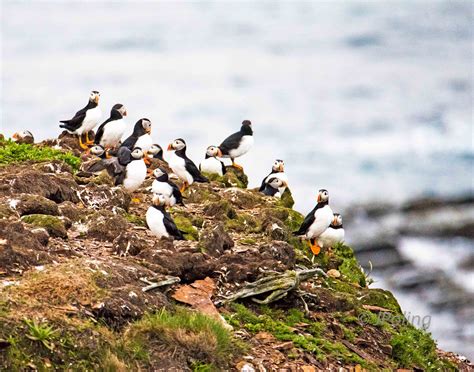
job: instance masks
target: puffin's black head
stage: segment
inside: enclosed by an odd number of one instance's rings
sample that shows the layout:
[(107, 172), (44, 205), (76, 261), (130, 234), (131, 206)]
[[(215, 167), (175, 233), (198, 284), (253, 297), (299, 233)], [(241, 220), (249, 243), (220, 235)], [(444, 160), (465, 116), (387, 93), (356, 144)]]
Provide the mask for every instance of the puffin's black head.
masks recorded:
[(105, 153), (105, 149), (102, 145), (98, 144), (96, 144), (90, 148), (89, 152), (94, 155), (98, 157), (103, 157)]
[(244, 135), (251, 135), (253, 134), (252, 125), (251, 121), (249, 120), (245, 120), (242, 122), (241, 131)]
[(134, 160), (138, 160), (143, 159), (144, 153), (143, 155), (143, 150), (139, 147), (134, 147), (132, 152), (131, 153), (131, 158)]
[(206, 151), (206, 158), (213, 157), (222, 157), (222, 153), (220, 149), (216, 146), (212, 146), (214, 145), (210, 146), (209, 146)]
[(320, 203), (328, 203), (329, 198), (329, 194), (327, 190), (325, 189), (321, 189), (318, 191), (317, 202)]
[(168, 181), (168, 175), (165, 169), (161, 168), (156, 168), (153, 172), (153, 176), (159, 181), (166, 182), (164, 181)]
[(275, 189), (279, 189), (278, 188), (287, 186), (286, 182), (277, 177), (273, 177), (269, 179), (267, 183), (268, 185)]
[(151, 133), (151, 122), (148, 118), (143, 118), (139, 120), (135, 123), (134, 130), (133, 132), (135, 136), (139, 136), (149, 133), (147, 134)]
[(331, 226), (337, 227), (341, 226), (342, 228), (342, 216), (338, 213), (334, 213), (333, 216), (333, 221), (331, 222)]
[(153, 195), (152, 202), (154, 206), (165, 206), (166, 204), (166, 199), (164, 195), (160, 193), (156, 193)]
[(170, 143), (168, 147), (168, 151), (171, 151), (176, 150), (174, 151), (185, 150), (186, 148), (186, 142), (181, 138), (177, 138), (179, 139), (175, 139), (172, 143)]
[(163, 160), (163, 151), (162, 147), (158, 144), (153, 144), (148, 151), (148, 155), (149, 153), (153, 158), (157, 158), (158, 159)]
[(127, 115), (127, 112), (125, 107), (121, 104), (116, 104), (112, 107), (110, 115), (113, 118), (120, 118), (120, 119)]
[(280, 159), (276, 159), (273, 164), (272, 169), (273, 172), (284, 172), (284, 161)]
[(100, 97), (100, 93), (97, 91), (93, 90), (90, 94), (89, 98), (89, 102), (95, 103), (97, 105), (99, 102)]

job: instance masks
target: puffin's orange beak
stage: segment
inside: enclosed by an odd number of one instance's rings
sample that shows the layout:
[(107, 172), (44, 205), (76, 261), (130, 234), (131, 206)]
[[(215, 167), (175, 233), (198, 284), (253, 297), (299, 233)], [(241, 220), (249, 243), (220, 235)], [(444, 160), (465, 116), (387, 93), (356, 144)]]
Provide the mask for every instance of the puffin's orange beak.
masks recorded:
[(123, 114), (123, 116), (127, 116), (127, 111), (125, 110)]
[(338, 218), (334, 217), (332, 223), (332, 224), (336, 225), (337, 223), (337, 219)]
[(174, 150), (173, 145), (170, 143), (167, 148), (168, 151), (170, 151)]
[(284, 165), (282, 164), (279, 165), (279, 170), (280, 172), (284, 172)]
[(97, 105), (99, 102), (99, 96), (97, 96), (99, 95), (95, 96), (94, 100)]
[(321, 200), (321, 196), (322, 195), (318, 194), (317, 200), (318, 204)]
[(223, 156), (222, 151), (218, 148), (217, 156), (220, 157), (222, 157)]
[(19, 138), (19, 134), (18, 133), (14, 133), (12, 136), (12, 137), (14, 140), (18, 140)]
[(145, 129), (146, 133), (149, 133), (147, 134), (151, 133), (151, 127)]

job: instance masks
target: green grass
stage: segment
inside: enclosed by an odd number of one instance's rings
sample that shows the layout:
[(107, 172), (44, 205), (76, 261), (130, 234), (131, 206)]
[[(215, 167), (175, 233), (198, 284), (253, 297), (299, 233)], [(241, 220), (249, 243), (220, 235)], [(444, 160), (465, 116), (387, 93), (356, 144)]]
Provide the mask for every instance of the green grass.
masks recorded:
[(26, 144), (19, 144), (10, 140), (0, 140), (0, 165), (14, 164), (29, 161), (41, 162), (46, 161), (59, 160), (63, 161), (72, 167), (74, 170), (78, 170), (81, 163), (80, 159), (69, 152), (54, 149), (50, 147)]
[(25, 336), (31, 340), (36, 341), (40, 343), (48, 349), (53, 351), (54, 345), (52, 342), (53, 337), (57, 332), (57, 330), (54, 330), (53, 327), (47, 324), (38, 324), (35, 320), (23, 319), (28, 328), (28, 332)]

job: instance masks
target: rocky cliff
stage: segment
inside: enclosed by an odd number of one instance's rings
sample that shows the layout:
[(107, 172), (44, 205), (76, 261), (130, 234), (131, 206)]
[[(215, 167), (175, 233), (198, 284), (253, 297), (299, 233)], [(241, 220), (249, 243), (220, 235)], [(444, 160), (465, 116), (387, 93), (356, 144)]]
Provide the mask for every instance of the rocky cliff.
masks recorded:
[(67, 138), (38, 145), (20, 145), (4, 140), (0, 141), (0, 370), (155, 370), (196, 371), (229, 370), (250, 371), (291, 370), (295, 371), (408, 369), (437, 370), (469, 369), (469, 364), (453, 354), (438, 350), (430, 335), (407, 322), (396, 300), (389, 291), (368, 288), (371, 280), (360, 267), (349, 246), (341, 245), (312, 259), (306, 244), (291, 236), (304, 217), (292, 209), (291, 193), (279, 201), (248, 189), (246, 176), (231, 169), (224, 177), (214, 177), (210, 184), (194, 184), (186, 193), (185, 207), (175, 207), (170, 210), (179, 228), (186, 232), (186, 241), (158, 240), (147, 231), (144, 215), (151, 201), (146, 185), (132, 196), (119, 187), (114, 187), (106, 174), (92, 175), (77, 171), (82, 160), (66, 150)]

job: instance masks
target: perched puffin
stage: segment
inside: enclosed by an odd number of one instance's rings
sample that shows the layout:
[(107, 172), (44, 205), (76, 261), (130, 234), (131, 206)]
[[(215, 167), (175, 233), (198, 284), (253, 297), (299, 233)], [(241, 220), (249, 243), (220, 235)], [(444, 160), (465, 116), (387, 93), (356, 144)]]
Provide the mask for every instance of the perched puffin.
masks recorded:
[(152, 184), (152, 192), (155, 194), (161, 194), (165, 197), (166, 201), (166, 205), (171, 206), (177, 204), (184, 205), (182, 195), (177, 185), (171, 181), (169, 179), (167, 172), (162, 168), (158, 168), (153, 171), (153, 175), (155, 179)]
[(159, 238), (165, 237), (167, 238), (172, 237), (177, 240), (185, 240), (183, 232), (178, 229), (174, 221), (171, 216), (166, 210), (166, 199), (164, 195), (160, 194), (154, 194), (152, 201), (152, 205), (148, 209), (146, 213), (146, 222), (151, 232)]
[(249, 120), (244, 120), (241, 127), (240, 131), (233, 134), (228, 137), (223, 141), (219, 147), (221, 151), (223, 158), (230, 158), (232, 162), (232, 166), (243, 171), (243, 167), (235, 163), (235, 158), (239, 157), (245, 154), (250, 150), (254, 143), (252, 125)]
[(104, 160), (108, 159), (109, 157), (104, 147), (100, 145), (94, 145), (88, 150), (90, 154), (95, 155), (92, 159), (82, 162), (80, 167), (80, 171), (93, 173), (102, 171), (102, 170), (106, 169), (105, 165)]
[(267, 181), (269, 182), (266, 182), (264, 190), (262, 191), (265, 195), (269, 196), (273, 196), (277, 198), (281, 198), (282, 194), (282, 192), (280, 192), (280, 188), (281, 189), (285, 190), (287, 186), (286, 182), (276, 177), (272, 177)]
[(217, 157), (222, 157), (221, 151), (218, 147), (214, 146), (209, 146), (206, 151), (205, 159), (200, 163), (199, 168), (200, 171), (212, 174), (217, 174), (221, 176), (226, 173), (226, 168), (224, 164), (221, 160), (217, 159)]
[(170, 143), (168, 147), (168, 151), (174, 151), (169, 160), (169, 164), (174, 173), (183, 181), (183, 186), (179, 191), (184, 192), (184, 190), (194, 182), (201, 182), (199, 183), (209, 182), (209, 180), (201, 174), (195, 163), (186, 156), (186, 144), (183, 139), (179, 138)]
[(103, 123), (99, 127), (96, 133), (94, 141), (95, 145), (99, 145), (99, 144), (105, 148), (113, 148), (118, 146), (123, 135), (126, 129), (126, 123), (124, 118), (127, 114), (125, 107), (121, 104), (115, 104), (112, 108), (110, 113), (110, 117)]
[(13, 141), (14, 141), (19, 144), (34, 144), (34, 138), (33, 134), (29, 131), (28, 130), (24, 130), (19, 132), (14, 133), (12, 137)]
[(297, 232), (292, 233), (297, 236), (305, 236), (309, 241), (310, 247), (314, 255), (320, 254), (320, 247), (317, 243), (317, 239), (329, 226), (333, 220), (333, 212), (329, 205), (329, 195), (327, 190), (323, 189), (318, 191), (317, 203), (313, 210), (308, 214)]
[(142, 184), (146, 177), (147, 169), (143, 159), (143, 153), (142, 148), (136, 147), (131, 151), (125, 147), (121, 147), (117, 154), (117, 158), (111, 160), (119, 163), (114, 165), (113, 171), (115, 178), (115, 185), (123, 185), (128, 191), (132, 192), (138, 189)]
[(164, 154), (162, 147), (158, 144), (152, 144), (147, 154), (149, 158), (157, 159), (162, 161), (166, 163), (166, 162), (163, 157), (163, 152)]
[[(280, 159), (276, 159), (272, 165), (272, 169), (268, 176), (265, 177), (262, 181), (259, 191), (263, 191), (265, 189), (266, 183), (271, 179), (269, 178), (275, 177), (280, 179), (288, 184), (288, 178), (286, 174), (285, 172), (284, 174), (284, 161)], [(282, 195), (285, 190), (283, 190), (285, 189), (279, 191)]]
[(337, 213), (334, 213), (333, 220), (328, 228), (321, 234), (317, 240), (318, 244), (321, 248), (331, 248), (335, 245), (344, 241), (344, 234), (345, 236), (341, 215)]
[[(88, 104), (82, 109), (78, 111), (72, 119), (68, 120), (62, 120), (60, 127), (66, 129), (69, 133), (78, 135), (79, 139), (80, 148), (87, 149), (87, 145), (93, 144), (93, 142), (89, 140), (88, 134), (98, 123), (102, 114), (99, 104), (100, 93), (97, 91), (92, 91), (90, 94)], [(82, 134), (85, 134), (86, 143), (82, 143)]]
[(141, 148), (145, 156), (153, 144), (151, 134), (151, 120), (143, 118), (136, 122), (133, 132), (122, 144), (122, 147), (126, 147), (131, 150), (136, 147)]

